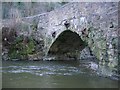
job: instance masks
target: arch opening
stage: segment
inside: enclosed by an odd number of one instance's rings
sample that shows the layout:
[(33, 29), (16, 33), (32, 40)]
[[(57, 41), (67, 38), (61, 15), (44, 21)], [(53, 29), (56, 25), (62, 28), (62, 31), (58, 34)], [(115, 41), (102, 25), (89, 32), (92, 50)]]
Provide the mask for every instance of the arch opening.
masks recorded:
[(53, 43), (50, 48), (48, 54), (48, 56), (54, 56), (56, 60), (69, 60), (73, 59), (71, 60), (76, 60), (80, 58), (80, 51), (81, 51), (86, 47), (86, 43), (81, 39), (79, 35), (75, 32), (69, 31), (71, 30), (67, 30), (63, 32), (62, 32)]

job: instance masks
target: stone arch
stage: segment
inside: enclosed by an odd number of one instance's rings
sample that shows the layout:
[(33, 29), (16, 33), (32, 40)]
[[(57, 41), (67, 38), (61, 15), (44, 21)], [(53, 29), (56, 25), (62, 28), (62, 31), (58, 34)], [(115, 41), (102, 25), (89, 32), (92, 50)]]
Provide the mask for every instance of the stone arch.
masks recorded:
[[(61, 10), (57, 10), (53, 12), (50, 12), (48, 16), (50, 22), (48, 29), (45, 39), (45, 56), (48, 53), (50, 48), (58, 36), (66, 29), (68, 29), (74, 32), (75, 31), (81, 38), (81, 39), (87, 43), (93, 53), (99, 61), (99, 64), (104, 66), (108, 66), (114, 68), (114, 67), (118, 67), (118, 33), (117, 35), (118, 27), (118, 21), (117, 23), (118, 15), (118, 3), (78, 3), (72, 3), (70, 4), (74, 6), (73, 8), (69, 5), (64, 8), (61, 8)], [(49, 34), (52, 30), (57, 32), (55, 37), (53, 38), (51, 35), (51, 33)], [(65, 27), (64, 21), (66, 21), (67, 20), (70, 24)], [(88, 5), (93, 6), (91, 10), (88, 8), (85, 6), (90, 6)], [(69, 12), (65, 12), (63, 13), (64, 10), (68, 11), (69, 7), (70, 8)], [(45, 21), (43, 18), (43, 22)], [(111, 8), (108, 8), (109, 7)], [(115, 9), (112, 9), (113, 8)], [(105, 12), (102, 12), (103, 11)], [(79, 12), (81, 13), (78, 13)], [(41, 23), (40, 24), (41, 26)]]
[(75, 59), (79, 59), (80, 51), (82, 51), (86, 46), (86, 42), (82, 40), (80, 36), (79, 37), (79, 33), (78, 35), (77, 33), (70, 30), (67, 30), (63, 31), (59, 34), (51, 45), (48, 51), (48, 56), (55, 56), (56, 59), (63, 59), (61, 60), (66, 59), (70, 59), (68, 60), (73, 59), (71, 60)]

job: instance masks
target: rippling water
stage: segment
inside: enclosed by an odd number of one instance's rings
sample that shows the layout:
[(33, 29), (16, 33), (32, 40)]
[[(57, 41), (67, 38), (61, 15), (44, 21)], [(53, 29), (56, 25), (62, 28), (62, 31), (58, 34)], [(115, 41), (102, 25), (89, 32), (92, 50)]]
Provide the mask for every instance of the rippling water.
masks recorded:
[(118, 87), (118, 82), (114, 80), (108, 79), (110, 78), (99, 77), (97, 73), (98, 65), (95, 63), (87, 61), (28, 61), (3, 61), (3, 66), (1, 69), (3, 70), (1, 71), (3, 74), (3, 88), (41, 88), (78, 88), (78, 87), (83, 88), (90, 88), (90, 87), (94, 88), (105, 87), (109, 88), (114, 87)]

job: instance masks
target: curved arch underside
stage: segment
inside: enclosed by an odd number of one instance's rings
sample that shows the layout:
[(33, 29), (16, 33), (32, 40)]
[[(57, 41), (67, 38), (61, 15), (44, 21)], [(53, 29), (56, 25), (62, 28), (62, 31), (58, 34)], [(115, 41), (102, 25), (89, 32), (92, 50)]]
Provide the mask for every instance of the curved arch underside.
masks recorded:
[(67, 31), (62, 32), (55, 41), (50, 48), (48, 54), (50, 56), (55, 56), (56, 59), (62, 59), (60, 60), (69, 59), (78, 59), (80, 55), (80, 51), (82, 51), (86, 46), (85, 42), (83, 41), (82, 40), (78, 34), (69, 30), (65, 30)]

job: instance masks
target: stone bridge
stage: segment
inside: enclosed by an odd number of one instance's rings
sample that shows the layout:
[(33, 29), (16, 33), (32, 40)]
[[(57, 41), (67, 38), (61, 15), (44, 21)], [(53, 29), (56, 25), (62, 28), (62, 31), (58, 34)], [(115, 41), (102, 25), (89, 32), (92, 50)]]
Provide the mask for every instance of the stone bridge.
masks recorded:
[(59, 58), (67, 57), (72, 58), (79, 58), (80, 53), (84, 48), (88, 46), (92, 52), (97, 58), (102, 65), (106, 65), (110, 67), (114, 67), (118, 66), (118, 3), (116, 2), (93, 2), (89, 3), (81, 2), (77, 3), (73, 2), (74, 3), (69, 3), (65, 5), (60, 8), (53, 11), (35, 16), (23, 18), (22, 21), (25, 22), (30, 23), (31, 25), (35, 23), (37, 24), (37, 28), (35, 36), (37, 40), (42, 42), (43, 49), (40, 51), (44, 57), (47, 55), (57, 56)]
[[(72, 57), (74, 57), (78, 56), (82, 50), (87, 46), (89, 46), (94, 55), (99, 59), (101, 64), (106, 64), (109, 66), (113, 67), (117, 65), (118, 59), (118, 44), (117, 46), (118, 41), (118, 37), (117, 33), (118, 29), (118, 3), (106, 2), (108, 3), (87, 3), (82, 2), (78, 3), (70, 3), (60, 8), (43, 15), (40, 17), (39, 18), (38, 29), (40, 33), (42, 33), (43, 38), (44, 42), (44, 50), (45, 54), (49, 54), (48, 53), (55, 55), (56, 53), (61, 55), (62, 54), (71, 57), (70, 55), (75, 55)], [(72, 54), (74, 52), (76, 55)], [(78, 37), (79, 35), (79, 39)]]

